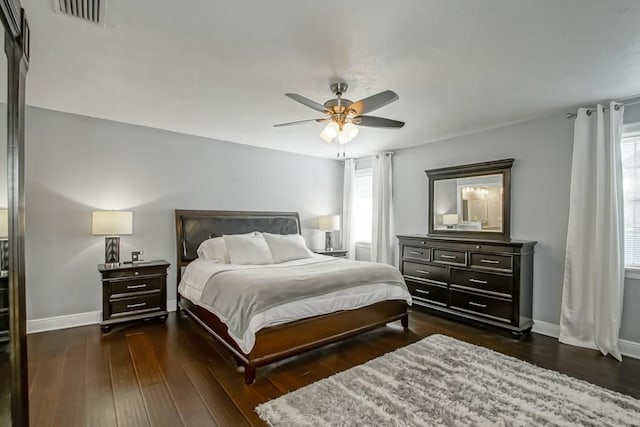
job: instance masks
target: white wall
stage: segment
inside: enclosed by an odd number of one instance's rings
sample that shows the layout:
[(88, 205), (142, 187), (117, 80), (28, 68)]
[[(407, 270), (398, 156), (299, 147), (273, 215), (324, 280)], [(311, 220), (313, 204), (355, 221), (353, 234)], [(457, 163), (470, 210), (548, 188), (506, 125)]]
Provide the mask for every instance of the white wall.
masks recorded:
[[(421, 234), (427, 232), (428, 198), (427, 178), (423, 170), (507, 158), (515, 158), (512, 174), (511, 234), (513, 239), (536, 241), (534, 263), (534, 292), (533, 315), (534, 319), (559, 325), (568, 216), (573, 134), (573, 121), (558, 116), (534, 120), (484, 132), (396, 151), (394, 158), (394, 181), (395, 229), (397, 234)], [(640, 281), (627, 280), (626, 284), (621, 337), (633, 341), (640, 342), (640, 330), (636, 327), (640, 322)], [(628, 109), (628, 117), (640, 117), (640, 110)]]
[[(342, 195), (342, 163), (333, 161), (180, 134), (143, 127), (28, 107), (26, 118), (26, 193), (27, 317), (34, 319), (101, 310), (101, 286), (96, 264), (104, 262), (104, 237), (91, 235), (91, 211), (98, 209), (125, 209), (134, 211), (134, 235), (121, 237), (121, 260), (129, 259), (131, 250), (145, 250), (144, 259), (164, 259), (176, 264), (174, 209), (249, 210), (300, 211), (303, 234), (312, 247), (323, 247), (322, 233), (316, 231), (318, 214), (339, 214)], [(168, 299), (175, 299), (176, 270), (173, 264), (169, 270)]]

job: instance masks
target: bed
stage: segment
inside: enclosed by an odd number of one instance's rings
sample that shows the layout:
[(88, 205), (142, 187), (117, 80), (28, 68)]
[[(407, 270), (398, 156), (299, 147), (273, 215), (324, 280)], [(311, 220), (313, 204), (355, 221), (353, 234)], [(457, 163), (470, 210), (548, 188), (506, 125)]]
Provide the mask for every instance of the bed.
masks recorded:
[[(406, 331), (408, 326), (407, 301), (398, 299), (384, 300), (358, 308), (339, 310), (335, 312), (304, 318), (273, 326), (266, 327), (255, 332), (255, 340), (250, 349), (238, 342), (237, 338), (229, 333), (230, 328), (217, 315), (197, 302), (178, 293), (178, 311), (183, 311), (189, 315), (231, 352), (239, 365), (244, 367), (244, 379), (246, 384), (251, 384), (255, 381), (256, 368), (345, 338), (383, 326), (390, 322), (400, 320)], [(198, 259), (197, 250), (200, 244), (207, 239), (224, 235), (249, 233), (255, 231), (283, 235), (300, 234), (300, 220), (297, 212), (259, 212), (175, 210), (176, 228), (177, 260), (177, 286), (182, 282), (184, 268)]]

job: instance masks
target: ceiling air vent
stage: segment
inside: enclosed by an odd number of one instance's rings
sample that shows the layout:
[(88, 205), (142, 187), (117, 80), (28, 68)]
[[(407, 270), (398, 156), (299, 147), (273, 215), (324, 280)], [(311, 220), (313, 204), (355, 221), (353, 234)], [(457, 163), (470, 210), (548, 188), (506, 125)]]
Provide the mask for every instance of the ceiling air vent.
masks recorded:
[(56, 12), (62, 14), (78, 18), (91, 23), (104, 26), (105, 24), (106, 0), (53, 0), (54, 4), (54, 8)]

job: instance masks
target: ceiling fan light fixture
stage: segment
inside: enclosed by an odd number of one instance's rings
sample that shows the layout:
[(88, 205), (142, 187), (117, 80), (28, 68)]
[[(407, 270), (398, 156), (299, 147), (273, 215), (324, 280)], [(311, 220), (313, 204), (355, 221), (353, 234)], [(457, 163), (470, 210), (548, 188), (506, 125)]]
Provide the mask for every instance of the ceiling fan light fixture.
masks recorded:
[(339, 133), (339, 128), (338, 124), (334, 121), (330, 121), (320, 134), (320, 136), (325, 142), (330, 143), (332, 142)]
[(357, 135), (359, 131), (358, 127), (353, 124), (353, 123), (349, 122), (344, 124), (338, 136), (339, 142), (341, 144), (345, 144), (353, 140)]

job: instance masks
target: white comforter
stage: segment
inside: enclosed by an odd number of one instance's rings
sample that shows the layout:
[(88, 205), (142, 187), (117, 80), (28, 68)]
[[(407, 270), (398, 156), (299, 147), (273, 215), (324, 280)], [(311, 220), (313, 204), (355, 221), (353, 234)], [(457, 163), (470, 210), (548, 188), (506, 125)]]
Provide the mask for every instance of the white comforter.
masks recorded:
[[(255, 333), (263, 328), (301, 319), (330, 313), (342, 310), (355, 309), (386, 300), (403, 300), (411, 305), (411, 298), (406, 288), (400, 287), (395, 283), (371, 283), (339, 290), (278, 305), (258, 313), (251, 318), (247, 329), (243, 336), (235, 336), (230, 328), (229, 334), (243, 352), (249, 353), (255, 344)], [(202, 294), (210, 278), (219, 272), (232, 270), (261, 269), (281, 269), (293, 266), (299, 266), (318, 263), (329, 263), (337, 261), (337, 259), (320, 255), (314, 257), (277, 264), (255, 266), (249, 265), (237, 265), (221, 264), (200, 259), (195, 260), (186, 267), (179, 288), (180, 294), (194, 303), (212, 312), (224, 322), (226, 319), (212, 307), (201, 300)]]

